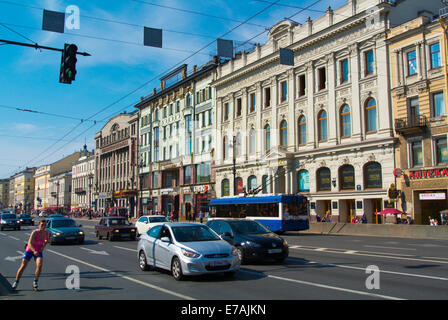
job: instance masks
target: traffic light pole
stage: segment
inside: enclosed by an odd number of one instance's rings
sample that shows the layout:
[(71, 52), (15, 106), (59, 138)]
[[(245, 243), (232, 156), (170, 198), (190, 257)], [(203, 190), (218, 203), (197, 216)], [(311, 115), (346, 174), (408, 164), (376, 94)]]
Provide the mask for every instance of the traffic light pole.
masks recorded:
[[(64, 50), (65, 49), (53, 48), (54, 47), (41, 46), (36, 43), (37, 44), (31, 44), (13, 41), (8, 40), (0, 39), (0, 42), (6, 43), (7, 44), (18, 45), (22, 46), (35, 48), (36, 50), (38, 49), (42, 49), (56, 51), (63, 52)], [(84, 56), (92, 56), (88, 53), (84, 52), (79, 52), (75, 53)]]

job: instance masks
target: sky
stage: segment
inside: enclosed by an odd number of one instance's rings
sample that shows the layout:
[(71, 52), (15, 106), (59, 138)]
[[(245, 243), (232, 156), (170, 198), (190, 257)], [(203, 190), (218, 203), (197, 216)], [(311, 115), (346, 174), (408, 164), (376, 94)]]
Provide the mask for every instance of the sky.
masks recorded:
[[(78, 55), (76, 80), (69, 85), (59, 83), (60, 52), (0, 43), (0, 179), (6, 178), (28, 167), (36, 167), (54, 162), (82, 148), (85, 143), (90, 151), (94, 148), (94, 136), (111, 117), (123, 111), (132, 112), (141, 97), (150, 94), (154, 88), (160, 88), (159, 78), (181, 64), (186, 63), (190, 71), (193, 65), (202, 66), (216, 54), (216, 39), (221, 38), (243, 42), (252, 39), (250, 43), (266, 43), (269, 28), (288, 17), (299, 23), (304, 23), (309, 16), (313, 19), (322, 16), (329, 6), (334, 9), (346, 4), (347, 0), (148, 0), (0, 0), (0, 39), (59, 48), (63, 48), (65, 43), (76, 43), (79, 52), (87, 52), (92, 56), (86, 57)], [(42, 30), (43, 9), (62, 12), (71, 4), (79, 8), (79, 28), (59, 33)], [(143, 46), (143, 26), (163, 30), (163, 48)], [(16, 108), (37, 111), (41, 113), (20, 111)], [(241, 23), (252, 17), (246, 24)], [(310, 10), (300, 10), (308, 6)]]

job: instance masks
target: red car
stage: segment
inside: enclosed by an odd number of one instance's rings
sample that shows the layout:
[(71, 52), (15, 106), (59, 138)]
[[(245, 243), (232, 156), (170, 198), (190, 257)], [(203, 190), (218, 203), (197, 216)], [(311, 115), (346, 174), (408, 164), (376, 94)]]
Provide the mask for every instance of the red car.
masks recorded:
[(100, 241), (104, 237), (108, 240), (119, 240), (123, 239), (136, 240), (136, 228), (127, 221), (127, 218), (121, 217), (105, 217), (100, 220), (99, 224), (95, 226), (96, 236)]

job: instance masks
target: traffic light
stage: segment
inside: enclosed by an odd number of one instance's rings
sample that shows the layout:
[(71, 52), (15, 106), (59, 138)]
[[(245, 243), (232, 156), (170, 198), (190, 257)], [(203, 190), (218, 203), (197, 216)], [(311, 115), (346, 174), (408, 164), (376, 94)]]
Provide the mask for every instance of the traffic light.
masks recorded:
[(71, 82), (75, 80), (76, 70), (76, 64), (77, 60), (76, 56), (78, 48), (75, 44), (64, 44), (64, 49), (62, 53), (60, 73), (60, 78), (59, 82), (62, 83), (71, 84)]

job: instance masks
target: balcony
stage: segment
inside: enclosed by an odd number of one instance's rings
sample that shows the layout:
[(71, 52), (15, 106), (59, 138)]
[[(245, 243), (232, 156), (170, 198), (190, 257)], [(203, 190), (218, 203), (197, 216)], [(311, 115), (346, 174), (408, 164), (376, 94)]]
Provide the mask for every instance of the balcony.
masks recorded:
[(424, 132), (428, 124), (428, 121), (425, 115), (418, 115), (418, 116), (410, 117), (405, 118), (395, 119), (395, 130), (397, 134), (405, 135), (409, 135), (420, 134)]

